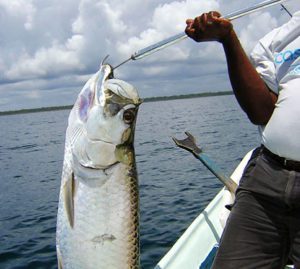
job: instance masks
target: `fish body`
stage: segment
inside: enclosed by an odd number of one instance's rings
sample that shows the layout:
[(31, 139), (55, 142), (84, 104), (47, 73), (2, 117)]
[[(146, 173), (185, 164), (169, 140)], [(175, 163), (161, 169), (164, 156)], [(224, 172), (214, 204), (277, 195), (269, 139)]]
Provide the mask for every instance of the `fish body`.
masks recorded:
[(112, 78), (112, 68), (108, 65), (102, 65), (100, 69), (86, 84), (81, 91), (70, 113), (66, 135), (64, 159), (58, 210), (56, 240), (58, 264), (59, 268), (68, 269), (127, 269), (139, 268), (139, 206), (138, 183), (133, 143), (135, 126), (138, 108), (141, 101), (135, 88), (124, 81)]

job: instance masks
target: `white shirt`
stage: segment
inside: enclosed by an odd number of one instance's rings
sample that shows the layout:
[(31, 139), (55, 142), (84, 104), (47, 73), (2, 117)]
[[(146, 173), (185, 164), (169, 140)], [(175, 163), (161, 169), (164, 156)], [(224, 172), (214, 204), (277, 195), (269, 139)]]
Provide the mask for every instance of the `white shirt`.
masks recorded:
[(300, 161), (300, 11), (295, 13), (290, 21), (279, 28), (275, 29), (264, 37), (257, 45), (251, 54), (251, 60), (258, 72), (272, 91), (278, 94), (278, 100), (274, 111), (269, 121), (266, 126), (260, 126), (261, 142), (273, 153), (285, 158)]

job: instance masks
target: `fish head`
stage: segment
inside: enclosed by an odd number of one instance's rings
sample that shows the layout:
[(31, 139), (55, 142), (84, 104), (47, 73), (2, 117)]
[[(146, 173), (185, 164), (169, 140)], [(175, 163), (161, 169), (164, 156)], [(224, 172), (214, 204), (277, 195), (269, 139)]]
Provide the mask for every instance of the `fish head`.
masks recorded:
[(98, 73), (93, 76), (83, 89), (78, 98), (75, 111), (76, 115), (72, 117), (77, 126), (80, 130), (78, 137), (73, 140), (72, 151), (73, 156), (81, 165), (85, 167), (106, 169), (108, 167), (119, 161), (117, 156), (116, 149), (124, 146), (133, 148), (135, 126), (137, 117), (138, 108), (141, 103), (137, 90), (130, 84), (122, 80), (113, 78), (112, 73), (112, 69), (108, 64), (102, 65)]
[(110, 66), (107, 65), (101, 68), (106, 69), (108, 68), (107, 75), (101, 76), (101, 79), (99, 79), (95, 88), (95, 97), (93, 105), (88, 114), (85, 125), (88, 138), (92, 140), (101, 140), (116, 145), (128, 143), (133, 143), (134, 132), (138, 109), (141, 102), (137, 91), (131, 84), (119, 79), (109, 78), (110, 74), (109, 72)]

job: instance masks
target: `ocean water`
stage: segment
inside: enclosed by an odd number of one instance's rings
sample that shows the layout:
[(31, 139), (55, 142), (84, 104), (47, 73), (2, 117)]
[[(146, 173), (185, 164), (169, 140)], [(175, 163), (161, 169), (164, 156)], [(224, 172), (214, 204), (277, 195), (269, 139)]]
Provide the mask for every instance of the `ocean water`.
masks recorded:
[[(233, 96), (220, 96), (146, 103), (141, 105), (137, 123), (135, 145), (140, 188), (141, 219), (140, 223), (141, 237), (141, 263), (143, 269), (153, 269), (155, 265), (192, 221), (218, 192), (222, 186), (216, 178), (197, 160), (189, 153), (176, 147), (171, 137), (183, 138), (185, 130), (191, 132), (205, 151), (223, 170), (225, 174), (229, 175), (248, 151), (259, 144), (257, 128), (250, 123), (237, 104)], [(31, 268), (57, 268), (55, 246), (56, 216), (63, 157), (65, 133), (69, 111), (65, 110), (0, 117), (0, 240), (0, 269)]]

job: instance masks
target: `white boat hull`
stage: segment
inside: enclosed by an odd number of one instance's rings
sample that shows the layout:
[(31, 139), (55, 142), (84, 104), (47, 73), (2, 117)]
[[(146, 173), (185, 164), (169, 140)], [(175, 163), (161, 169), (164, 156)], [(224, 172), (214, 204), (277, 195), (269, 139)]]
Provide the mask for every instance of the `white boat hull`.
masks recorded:
[[(227, 190), (224, 187), (203, 211), (193, 222), (167, 253), (159, 262), (155, 268), (156, 269), (210, 269), (217, 250), (220, 238), (222, 234), (229, 212), (224, 206), (230, 204), (234, 201), (233, 195)], [(247, 164), (251, 156), (252, 152), (251, 150), (240, 163), (231, 176), (234, 181), (238, 183)], [(286, 267), (290, 269), (294, 267)]]

